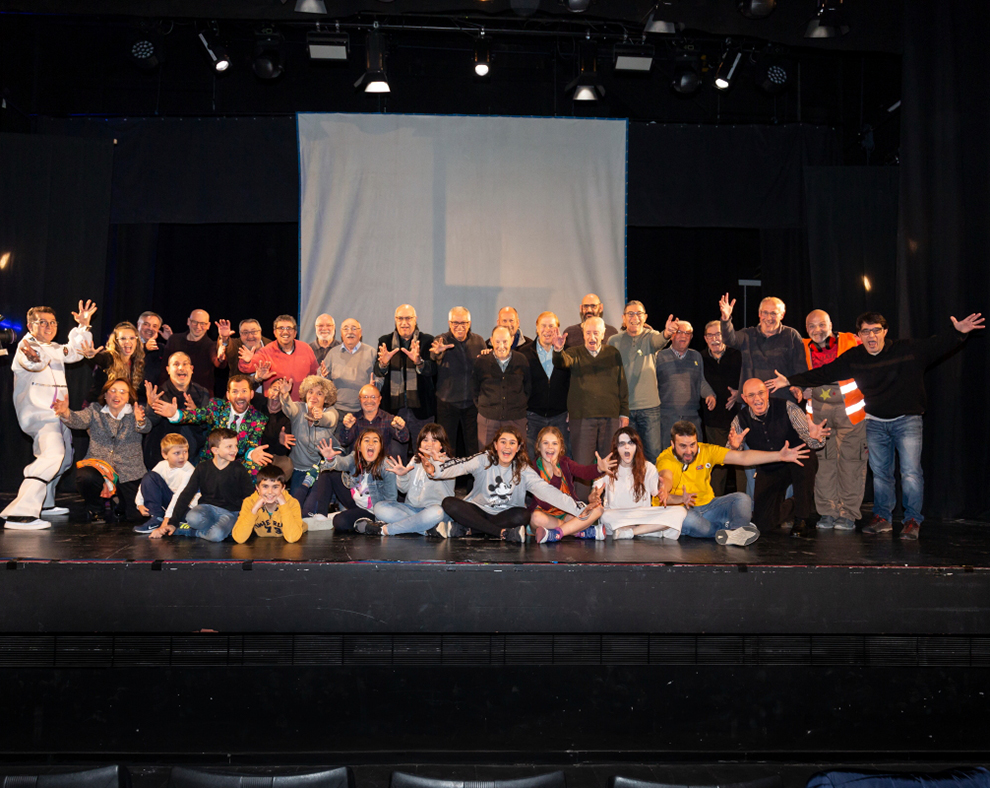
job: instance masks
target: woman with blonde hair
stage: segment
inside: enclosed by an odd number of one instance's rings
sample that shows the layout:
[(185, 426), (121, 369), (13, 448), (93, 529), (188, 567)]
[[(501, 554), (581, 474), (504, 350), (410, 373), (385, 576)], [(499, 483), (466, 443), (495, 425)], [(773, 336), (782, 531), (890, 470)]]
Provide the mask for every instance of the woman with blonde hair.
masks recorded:
[(103, 390), (106, 383), (116, 380), (125, 380), (141, 397), (144, 393), (145, 351), (136, 328), (132, 323), (125, 321), (117, 324), (108, 338), (106, 346), (94, 349), (91, 344), (84, 353), (93, 363), (93, 383), (86, 398), (86, 402), (96, 402)]

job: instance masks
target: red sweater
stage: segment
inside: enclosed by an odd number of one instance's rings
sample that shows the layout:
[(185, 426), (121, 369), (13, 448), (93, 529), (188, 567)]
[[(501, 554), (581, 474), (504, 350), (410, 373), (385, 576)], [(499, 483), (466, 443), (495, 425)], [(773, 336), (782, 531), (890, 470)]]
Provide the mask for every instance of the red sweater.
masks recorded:
[(270, 361), (272, 370), (275, 374), (264, 382), (264, 392), (267, 396), (269, 385), (276, 380), (284, 378), (293, 378), (292, 398), (298, 401), (300, 386), (304, 378), (317, 373), (318, 367), (314, 352), (308, 344), (294, 339), (295, 349), (292, 354), (286, 354), (275, 340), (256, 353), (250, 362), (238, 361), (238, 367), (242, 373), (251, 374), (256, 370), (258, 362), (263, 359)]

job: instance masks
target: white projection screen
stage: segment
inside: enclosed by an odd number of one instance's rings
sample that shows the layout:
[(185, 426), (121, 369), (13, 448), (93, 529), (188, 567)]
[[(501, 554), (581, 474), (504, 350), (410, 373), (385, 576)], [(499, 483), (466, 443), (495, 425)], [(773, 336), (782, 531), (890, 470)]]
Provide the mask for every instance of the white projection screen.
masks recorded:
[(487, 338), (502, 306), (517, 307), (524, 333), (532, 338), (537, 314), (548, 309), (558, 313), (563, 328), (578, 321), (578, 306), (585, 293), (594, 292), (603, 300), (607, 322), (619, 326), (624, 299), (625, 265), (626, 121), (599, 119), (329, 114), (297, 115), (301, 177), (300, 255), (300, 338), (313, 340), (315, 317), (327, 311), (339, 325), (349, 316), (360, 320), (367, 343), (392, 329), (394, 308), (408, 302), (416, 308), (421, 329), (431, 334), (447, 330), (448, 309), (464, 305), (472, 312), (472, 330)]

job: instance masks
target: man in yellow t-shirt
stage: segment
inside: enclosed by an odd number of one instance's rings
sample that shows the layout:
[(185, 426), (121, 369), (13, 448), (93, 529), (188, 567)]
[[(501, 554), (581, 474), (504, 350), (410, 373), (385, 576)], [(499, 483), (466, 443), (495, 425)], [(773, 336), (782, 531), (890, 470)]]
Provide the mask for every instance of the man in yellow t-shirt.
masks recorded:
[[(681, 535), (699, 538), (715, 538), (718, 544), (744, 546), (758, 540), (760, 531), (750, 521), (753, 505), (752, 499), (744, 492), (732, 493), (716, 498), (711, 485), (711, 471), (713, 467), (724, 464), (751, 466), (783, 461), (798, 463), (809, 455), (809, 450), (803, 446), (783, 448), (779, 451), (735, 450), (699, 442), (696, 425), (687, 421), (677, 421), (671, 429), (671, 445), (658, 456), (656, 464), (664, 490), (668, 493), (666, 501), (667, 505), (683, 505), (689, 510), (682, 525)], [(636, 526), (635, 534), (647, 533), (650, 526)], [(730, 433), (730, 442), (736, 437)]]

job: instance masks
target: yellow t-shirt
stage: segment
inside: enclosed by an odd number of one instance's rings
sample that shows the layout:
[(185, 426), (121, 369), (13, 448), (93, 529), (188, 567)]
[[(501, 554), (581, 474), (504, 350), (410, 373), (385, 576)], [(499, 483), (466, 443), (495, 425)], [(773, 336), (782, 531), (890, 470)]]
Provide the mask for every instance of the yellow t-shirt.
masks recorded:
[(658, 472), (669, 471), (674, 482), (669, 494), (681, 494), (681, 487), (686, 487), (687, 493), (696, 493), (695, 506), (702, 506), (711, 502), (715, 496), (710, 482), (711, 470), (715, 465), (722, 465), (729, 450), (724, 447), (699, 442), (698, 455), (692, 463), (686, 468), (674, 454), (672, 445), (659, 455), (656, 464)]

